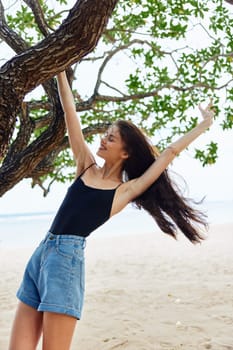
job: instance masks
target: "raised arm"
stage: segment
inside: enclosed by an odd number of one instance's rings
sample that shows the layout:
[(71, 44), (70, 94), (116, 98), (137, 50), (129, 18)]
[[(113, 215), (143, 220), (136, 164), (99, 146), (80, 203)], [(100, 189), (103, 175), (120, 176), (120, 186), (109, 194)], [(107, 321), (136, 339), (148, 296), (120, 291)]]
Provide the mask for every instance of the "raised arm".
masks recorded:
[(57, 77), (59, 93), (62, 106), (64, 111), (65, 119), (66, 124), (68, 132), (69, 142), (74, 155), (75, 160), (79, 170), (79, 172), (81, 171), (92, 162), (95, 160), (89, 149), (86, 143), (84, 138), (79, 120), (77, 116), (73, 95), (68, 82), (65, 72), (60, 72)]
[(212, 106), (212, 100), (204, 110), (199, 104), (199, 106), (203, 119), (199, 124), (190, 131), (173, 143), (166, 148), (152, 165), (147, 169), (143, 175), (136, 179), (130, 181), (129, 186), (129, 196), (131, 200), (137, 197), (153, 184), (161, 174), (173, 160), (177, 154), (178, 154), (186, 148), (204, 132), (210, 127), (213, 121), (214, 113)]

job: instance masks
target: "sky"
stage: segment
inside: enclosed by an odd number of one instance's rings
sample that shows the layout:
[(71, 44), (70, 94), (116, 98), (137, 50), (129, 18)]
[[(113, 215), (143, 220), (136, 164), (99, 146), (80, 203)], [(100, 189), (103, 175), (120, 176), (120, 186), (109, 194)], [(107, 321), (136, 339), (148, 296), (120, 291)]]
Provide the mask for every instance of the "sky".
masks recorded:
[[(233, 183), (232, 185), (233, 173), (233, 130), (223, 132), (216, 122), (212, 128), (199, 138), (195, 142), (189, 149), (185, 151), (175, 160), (171, 166), (171, 170), (177, 173), (183, 177), (188, 185), (189, 191), (188, 193), (191, 198), (199, 199), (205, 196), (208, 201), (228, 201), (233, 200)], [(61, 201), (65, 194), (69, 184), (53, 184), (51, 191), (45, 199), (43, 196), (42, 190), (38, 187), (31, 189), (30, 180), (28, 179), (22, 181), (11, 190), (6, 193), (0, 200), (0, 214), (9, 213), (56, 211)], [(194, 152), (194, 148), (198, 148), (211, 141), (217, 142), (219, 148), (218, 152), (219, 156), (216, 164), (209, 166), (203, 167), (198, 160), (193, 159)], [(109, 73), (113, 75), (113, 79), (120, 79), (128, 72), (127, 62), (124, 68), (119, 57), (115, 62), (116, 66), (121, 66), (120, 72), (122, 76), (119, 78), (119, 69), (117, 74), (113, 74), (112, 69)], [(88, 85), (86, 77), (87, 72), (84, 69), (79, 75), (79, 84), (82, 84), (84, 90), (88, 91), (90, 85), (88, 80)], [(4, 46), (3, 57), (11, 57), (12, 53)], [(97, 149), (97, 143), (91, 147), (94, 154)], [(95, 76), (89, 72), (89, 76)]]

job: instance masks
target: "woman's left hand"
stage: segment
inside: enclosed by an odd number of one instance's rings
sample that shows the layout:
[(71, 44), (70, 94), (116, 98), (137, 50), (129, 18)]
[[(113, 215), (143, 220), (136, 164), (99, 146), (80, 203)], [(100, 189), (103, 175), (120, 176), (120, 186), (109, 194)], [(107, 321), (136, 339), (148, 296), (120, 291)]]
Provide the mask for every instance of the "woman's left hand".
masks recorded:
[(200, 103), (199, 106), (198, 106), (204, 120), (205, 121), (207, 122), (208, 127), (212, 125), (214, 116), (215, 115), (215, 111), (213, 107), (212, 98), (206, 108), (203, 108)]

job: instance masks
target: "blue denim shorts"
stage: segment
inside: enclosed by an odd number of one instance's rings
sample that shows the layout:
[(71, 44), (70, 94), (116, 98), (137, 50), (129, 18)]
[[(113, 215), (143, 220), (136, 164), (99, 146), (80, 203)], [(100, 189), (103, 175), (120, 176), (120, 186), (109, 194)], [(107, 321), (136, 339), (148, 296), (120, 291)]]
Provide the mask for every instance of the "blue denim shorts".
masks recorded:
[(17, 293), (17, 297), (26, 304), (42, 312), (46, 311), (66, 314), (74, 317), (80, 320), (84, 300), (85, 278), (85, 261), (84, 257), (85, 239), (86, 238), (74, 235), (55, 235), (49, 232), (44, 239), (36, 249), (29, 261), (26, 267), (21, 285)]

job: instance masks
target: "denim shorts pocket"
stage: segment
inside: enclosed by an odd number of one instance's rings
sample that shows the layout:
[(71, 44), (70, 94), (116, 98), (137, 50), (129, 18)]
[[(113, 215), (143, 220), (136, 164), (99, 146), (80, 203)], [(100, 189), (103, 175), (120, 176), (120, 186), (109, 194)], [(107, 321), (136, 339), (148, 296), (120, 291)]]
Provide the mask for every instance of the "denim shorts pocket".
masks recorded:
[(73, 258), (74, 252), (74, 243), (71, 241), (60, 241), (56, 246), (57, 253), (64, 257), (71, 259)]

